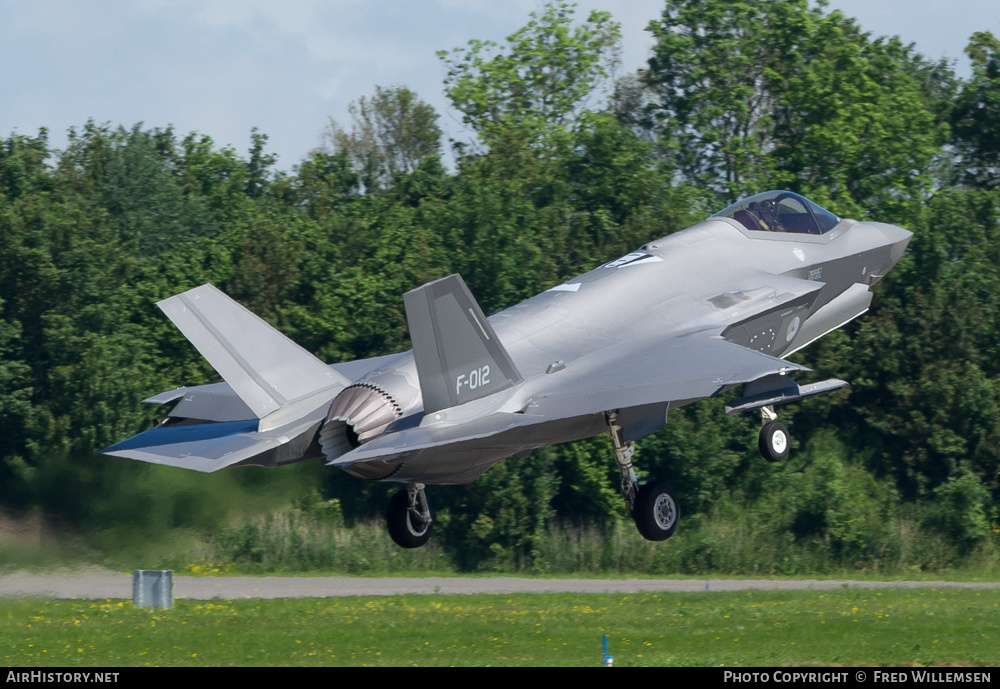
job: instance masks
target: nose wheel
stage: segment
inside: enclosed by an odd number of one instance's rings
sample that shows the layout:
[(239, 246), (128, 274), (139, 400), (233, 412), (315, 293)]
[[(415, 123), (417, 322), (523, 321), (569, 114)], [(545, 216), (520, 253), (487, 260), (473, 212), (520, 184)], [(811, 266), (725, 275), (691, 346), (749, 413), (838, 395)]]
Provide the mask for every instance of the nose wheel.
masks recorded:
[(759, 439), (758, 446), (761, 454), (768, 462), (779, 462), (787, 459), (790, 451), (790, 435), (786, 426), (776, 420), (776, 415), (771, 407), (762, 407), (761, 412), (763, 425), (759, 433)]
[(433, 519), (432, 520), (423, 484), (410, 483), (406, 488), (395, 493), (390, 500), (386, 513), (388, 530), (391, 538), (398, 545), (404, 548), (416, 548), (425, 545), (431, 536)]

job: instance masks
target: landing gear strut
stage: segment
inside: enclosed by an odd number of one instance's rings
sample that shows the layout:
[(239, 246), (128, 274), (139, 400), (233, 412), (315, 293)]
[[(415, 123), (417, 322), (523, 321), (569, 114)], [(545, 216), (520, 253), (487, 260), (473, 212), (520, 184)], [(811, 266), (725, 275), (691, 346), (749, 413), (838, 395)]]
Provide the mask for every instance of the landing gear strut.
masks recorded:
[(433, 521), (430, 512), (423, 484), (417, 483), (409, 483), (406, 488), (395, 493), (388, 504), (387, 513), (387, 525), (390, 536), (395, 543), (404, 548), (416, 548), (426, 544), (431, 534)]
[(761, 454), (768, 462), (779, 462), (784, 460), (788, 457), (790, 449), (790, 437), (787, 427), (778, 421), (772, 406), (761, 407), (762, 427), (759, 433), (759, 439), (758, 446)]
[(664, 541), (675, 533), (679, 521), (680, 511), (675, 492), (668, 484), (660, 482), (649, 484), (639, 487), (637, 476), (631, 461), (635, 448), (633, 442), (625, 442), (623, 438), (623, 428), (617, 424), (617, 411), (605, 412), (605, 415), (621, 479), (620, 489), (629, 513), (633, 518), (641, 535), (649, 541)]
[(634, 442), (630, 441), (626, 443), (623, 439), (623, 428), (616, 424), (617, 418), (617, 410), (605, 413), (617, 465), (621, 476), (620, 491), (628, 509), (629, 515), (633, 514), (639, 489), (637, 476), (634, 470), (631, 460), (635, 450)]

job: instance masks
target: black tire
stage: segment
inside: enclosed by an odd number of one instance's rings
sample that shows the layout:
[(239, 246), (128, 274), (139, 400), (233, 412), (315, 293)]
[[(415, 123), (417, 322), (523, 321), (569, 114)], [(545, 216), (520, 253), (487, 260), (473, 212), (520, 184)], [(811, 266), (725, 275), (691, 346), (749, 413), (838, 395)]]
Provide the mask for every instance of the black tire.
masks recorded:
[(676, 495), (673, 489), (665, 483), (655, 483), (642, 486), (636, 497), (633, 517), (640, 534), (646, 539), (652, 541), (662, 541), (671, 537), (676, 530), (680, 516), (680, 510)]
[(788, 458), (791, 441), (789, 432), (785, 425), (774, 420), (760, 429), (758, 446), (761, 454), (768, 462), (779, 462)]
[(396, 544), (404, 548), (416, 548), (425, 545), (431, 536), (433, 523), (421, 524), (415, 524), (408, 510), (408, 499), (407, 490), (403, 489), (394, 494), (388, 504), (386, 516), (389, 535)]

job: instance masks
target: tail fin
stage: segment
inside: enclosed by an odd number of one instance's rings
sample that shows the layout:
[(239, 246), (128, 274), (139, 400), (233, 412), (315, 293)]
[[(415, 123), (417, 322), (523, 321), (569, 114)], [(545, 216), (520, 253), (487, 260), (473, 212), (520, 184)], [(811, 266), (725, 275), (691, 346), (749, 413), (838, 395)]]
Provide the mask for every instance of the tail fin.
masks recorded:
[(327, 388), (338, 389), (351, 384), (348, 380), (212, 285), (206, 284), (158, 302), (158, 306), (232, 388), (258, 418), (263, 418), (274, 411)]
[(461, 277), (456, 274), (426, 284), (403, 295), (418, 376), (422, 392), (425, 412), (433, 412), (475, 400), (519, 384), (523, 379)]

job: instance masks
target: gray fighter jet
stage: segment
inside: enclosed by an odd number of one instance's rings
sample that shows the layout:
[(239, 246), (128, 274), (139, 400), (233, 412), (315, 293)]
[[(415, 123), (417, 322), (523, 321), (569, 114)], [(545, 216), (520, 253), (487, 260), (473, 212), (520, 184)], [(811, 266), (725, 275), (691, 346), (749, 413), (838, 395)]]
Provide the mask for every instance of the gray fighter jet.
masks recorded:
[(775, 406), (846, 386), (839, 379), (798, 386), (788, 374), (808, 370), (785, 357), (868, 310), (872, 287), (900, 259), (912, 233), (892, 225), (841, 219), (794, 192), (772, 191), (745, 199), (692, 227), (663, 238), (487, 318), (458, 274), (433, 281), (403, 295), (412, 351), (328, 366), (209, 284), (158, 302), (161, 308), (226, 382), (167, 391), (144, 401), (158, 405), (178, 401), (159, 426), (103, 450), (106, 454), (206, 472), (241, 465), (277, 466), (325, 456), (327, 463), (361, 479), (405, 483), (390, 501), (387, 512), (389, 533), (403, 548), (424, 545), (433, 525), (424, 484), (468, 484), (505, 457), (526, 458), (534, 448), (609, 433), (621, 479), (621, 492), (641, 534), (649, 540), (665, 540), (676, 530), (680, 514), (676, 493), (662, 481), (639, 485), (631, 460), (635, 441), (665, 426), (669, 410), (742, 386), (741, 396), (726, 406), (726, 412), (758, 410), (763, 420), (758, 443), (765, 460), (779, 461), (789, 454), (789, 433), (774, 415)]

